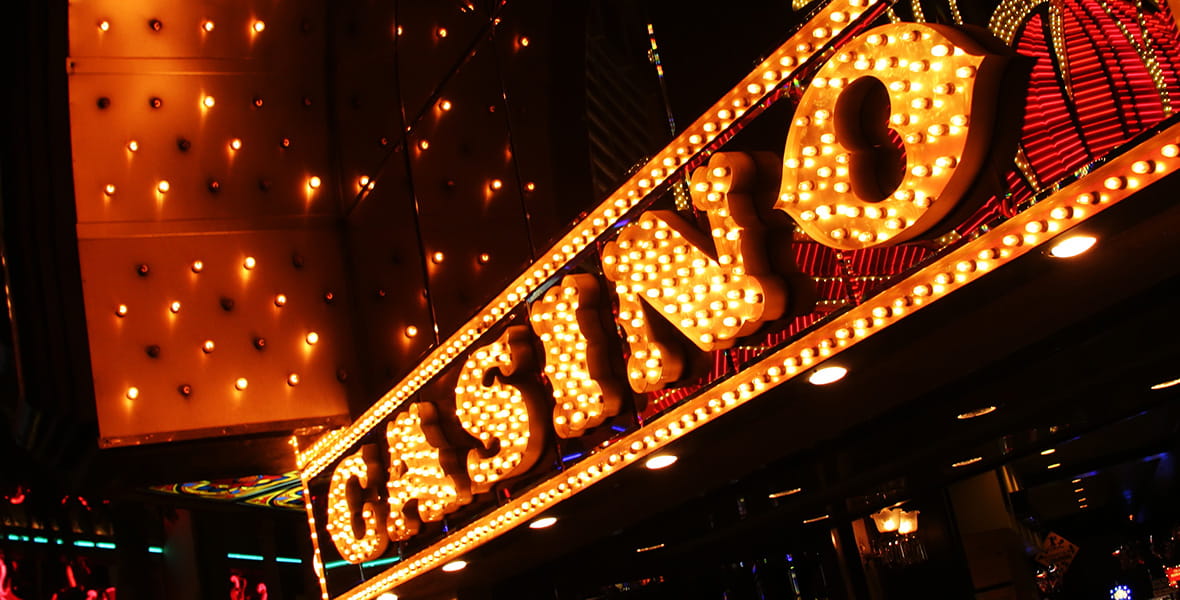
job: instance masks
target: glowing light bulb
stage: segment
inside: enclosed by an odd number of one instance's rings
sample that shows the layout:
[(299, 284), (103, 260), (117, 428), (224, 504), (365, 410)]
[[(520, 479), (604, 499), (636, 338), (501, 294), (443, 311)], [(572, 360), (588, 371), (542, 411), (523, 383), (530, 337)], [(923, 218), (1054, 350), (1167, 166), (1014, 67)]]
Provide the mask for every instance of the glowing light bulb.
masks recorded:
[(678, 458), (677, 456), (669, 454), (659, 454), (648, 459), (644, 464), (645, 467), (651, 470), (658, 470), (668, 467), (677, 462)]
[(363, 175), (358, 178), (358, 186), (362, 191), (369, 187), (371, 180), (368, 175)]
[(108, 196), (112, 196), (115, 194), (116, 188), (113, 184), (107, 184), (104, 189), (104, 193)]
[(436, 29), (436, 33), (437, 37), (442, 38), (443, 38), (447, 37), (448, 33), (447, 29), (442, 27), (440, 27)]
[(444, 252), (438, 251), (432, 254), (432, 261), (437, 264), (442, 263), (445, 257)]
[(160, 180), (157, 185), (157, 191), (162, 194), (167, 193), (170, 189), (170, 183), (166, 180)]
[(418, 141), (418, 146), (420, 150), (425, 150), (429, 148), (429, 141), (425, 139)]
[(450, 100), (443, 99), (438, 104), (439, 108), (443, 111), (448, 111), (452, 109), (452, 104)]
[(305, 339), (307, 344), (312, 345), (316, 344), (319, 339), (318, 333), (313, 331), (307, 334)]
[(308, 179), (307, 184), (311, 189), (316, 189), (320, 187), (322, 180), (317, 176), (313, 176)]
[(215, 350), (215, 343), (211, 340), (207, 340), (203, 343), (202, 348), (203, 352), (208, 354)]
[(526, 190), (529, 191), (534, 191), (536, 187), (535, 183), (533, 182), (527, 182), (525, 186)]
[(467, 562), (463, 560), (454, 560), (442, 566), (441, 569), (446, 572), (455, 572), (463, 569), (467, 566)]
[(214, 97), (210, 96), (205, 96), (202, 100), (203, 106), (207, 108), (211, 108), (215, 105), (215, 101)]
[(250, 270), (256, 267), (256, 260), (253, 256), (249, 256), (244, 259), (243, 265), (243, 269)]
[(240, 391), (246, 389), (248, 385), (248, 381), (245, 377), (241, 377), (236, 379), (235, 384), (235, 388)]
[(179, 301), (173, 301), (170, 305), (170, 311), (175, 314), (179, 312), (181, 305)]
[(133, 400), (139, 397), (139, 391), (137, 387), (129, 387), (126, 392), (126, 398)]
[(287, 384), (292, 387), (297, 386), (300, 382), (300, 376), (296, 373), (290, 373), (287, 378)]
[(498, 179), (495, 179), (490, 182), (489, 186), (491, 190), (495, 191), (501, 189), (503, 185), (502, 181)]
[(115, 313), (119, 317), (125, 317), (128, 313), (128, 308), (126, 304), (121, 304), (117, 306)]
[(266, 26), (264, 21), (260, 20), (255, 20), (252, 25), (252, 30), (256, 33), (260, 33), (264, 30)]
[(213, 20), (205, 20), (202, 24), (202, 29), (206, 32), (212, 32), (215, 26)]
[(530, 40), (529, 38), (525, 36), (521, 36), (519, 42), (521, 47), (528, 47), (530, 44)]
[(847, 368), (836, 366), (830, 366), (819, 369), (810, 375), (808, 379), (809, 383), (816, 385), (826, 385), (841, 380), (847, 373)]
[(200, 273), (203, 269), (203, 261), (199, 260), (195, 260), (191, 265), (191, 270), (195, 273)]
[(287, 301), (287, 297), (285, 295), (280, 293), (275, 296), (274, 300), (274, 304), (279, 307), (281, 307), (285, 305)]
[(233, 138), (229, 143), (230, 149), (236, 151), (241, 149), (242, 145), (242, 140), (238, 138)]
[(136, 140), (130, 140), (127, 145), (127, 149), (131, 152), (136, 152), (139, 148), (138, 144)]
[(1075, 257), (1086, 252), (1094, 246), (1097, 240), (1095, 237), (1086, 235), (1075, 235), (1067, 238), (1059, 242), (1052, 247), (1049, 252), (1050, 256), (1057, 258), (1068, 258)]
[(411, 325), (406, 327), (405, 332), (405, 336), (410, 338), (415, 337), (418, 333), (417, 327)]
[(110, 27), (110, 23), (106, 20), (103, 20), (98, 23), (98, 29), (103, 32), (109, 31)]
[(479, 262), (482, 264), (487, 264), (490, 260), (490, 254), (486, 253), (482, 253), (479, 257)]

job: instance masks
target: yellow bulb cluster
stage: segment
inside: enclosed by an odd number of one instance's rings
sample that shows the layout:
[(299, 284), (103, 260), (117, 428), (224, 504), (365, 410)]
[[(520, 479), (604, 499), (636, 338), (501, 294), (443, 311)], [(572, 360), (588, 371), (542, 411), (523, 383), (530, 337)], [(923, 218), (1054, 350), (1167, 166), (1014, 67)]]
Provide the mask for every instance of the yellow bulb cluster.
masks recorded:
[[(769, 354), (700, 395), (690, 398), (640, 429), (614, 441), (577, 464), (530, 489), (477, 520), (340, 596), (341, 600), (370, 599), (466, 553), (527, 522), (566, 499), (782, 383), (854, 345), (950, 293), (1046, 243), (1062, 231), (1119, 202), (1180, 166), (1180, 125), (1175, 125), (1134, 149), (1091, 172), (1022, 213), (947, 254), (925, 268), (779, 350)], [(1113, 178), (1120, 183), (1112, 189), (1108, 182)], [(1150, 161), (1151, 169), (1134, 165)]]
[[(380, 472), (376, 445), (366, 445), (358, 452), (345, 458), (334, 472), (329, 484), (326, 528), (336, 548), (345, 560), (356, 563), (374, 559), (382, 555), (387, 547), (388, 539), (380, 524), (385, 520), (386, 506), (378, 501), (376, 486), (370, 487), (368, 482)], [(362, 494), (349, 493), (350, 484), (354, 479)], [(360, 515), (359, 528), (355, 518)]]
[(817, 12), (810, 23), (798, 31), (666, 147), (659, 152), (575, 227), (548, 249), (537, 262), (513, 281), (480, 312), (427, 356), (416, 370), (399, 382), (348, 428), (326, 434), (300, 453), (296, 461), (302, 465), (306, 476), (314, 477), (342, 456), (368, 432), (393, 413), (424, 384), (444, 369), (525, 298), (562, 269), (565, 264), (594, 243), (631, 209), (643, 201), (651, 191), (679, 173), (694, 158), (711, 149), (718, 135), (741, 128), (739, 118), (785, 82), (793, 80), (799, 68), (820, 53), (826, 43), (841, 33), (880, 0), (833, 0)]
[(535, 366), (529, 327), (511, 326), (496, 341), (475, 351), (461, 370), (455, 390), (456, 414), (463, 429), (476, 438), (484, 448), (470, 451), (467, 458), (467, 471), (474, 494), (488, 491), (495, 482), (522, 472), (532, 466), (540, 455), (544, 429), (540, 426), (544, 418), (535, 407), (539, 404), (535, 387), (519, 383), (510, 383), (513, 375)]
[[(454, 451), (449, 449), (438, 427), (437, 411), (431, 403), (416, 402), (387, 426), (386, 434), (390, 463), (390, 474), (387, 487), (390, 514), (387, 523), (388, 538), (395, 541), (408, 539), (417, 533), (421, 522), (435, 522), (469, 502), (471, 498), (466, 477), (454, 466), (457, 462)], [(417, 500), (417, 515), (407, 513), (407, 507), (412, 500)]]
[(553, 423), (557, 434), (564, 438), (576, 437), (619, 413), (622, 399), (620, 386), (610, 367), (607, 334), (600, 318), (603, 295), (596, 277), (589, 274), (573, 274), (566, 277), (530, 307), (530, 319), (533, 330), (542, 343), (545, 353), (544, 372), (550, 382), (554, 399)]
[(762, 323), (782, 317), (787, 303), (786, 284), (771, 272), (766, 232), (768, 228), (759, 218), (754, 201), (760, 176), (754, 156), (741, 153), (719, 153), (692, 174), (690, 189), (693, 205), (708, 215), (711, 242), (705, 242), (695, 228), (671, 211), (648, 211), (635, 223), (623, 229), (617, 240), (606, 244), (602, 253), (603, 274), (616, 285), (620, 306), (619, 319), (632, 352), (627, 369), (633, 390), (644, 392), (656, 389), (679, 378), (683, 360), (678, 350), (652, 330), (640, 301), (652, 307), (701, 350), (709, 351), (732, 346), (736, 339), (754, 332)]
[[(947, 216), (974, 180), (984, 160), (991, 131), (991, 110), (1004, 58), (988, 53), (964, 32), (946, 26), (900, 23), (877, 27), (847, 43), (819, 72), (800, 100), (785, 146), (782, 185), (776, 207), (790, 214), (810, 237), (833, 248), (853, 250), (909, 240), (923, 233)], [(881, 175), (878, 162), (888, 162), (878, 144), (885, 131), (865, 131), (864, 115), (890, 111), (887, 126), (897, 133), (904, 144), (905, 162), (897, 188), (887, 189), (894, 182)], [(886, 95), (873, 94), (869, 88), (873, 84), (885, 86)]]

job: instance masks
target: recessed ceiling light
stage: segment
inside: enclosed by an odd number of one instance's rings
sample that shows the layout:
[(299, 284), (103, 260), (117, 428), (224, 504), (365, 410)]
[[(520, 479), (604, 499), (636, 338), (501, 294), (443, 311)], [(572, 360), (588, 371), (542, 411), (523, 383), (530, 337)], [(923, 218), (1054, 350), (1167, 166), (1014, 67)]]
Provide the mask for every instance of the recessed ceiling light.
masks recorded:
[(1043, 450), (1039, 453), (1043, 456), (1051, 455), (1052, 454), (1056, 452), (1056, 449), (1052, 448), (1048, 448), (1048, 449)]
[(1073, 235), (1062, 240), (1054, 245), (1049, 251), (1050, 256), (1057, 258), (1069, 258), (1077, 256), (1087, 251), (1094, 246), (1097, 241), (1096, 237), (1085, 235)]
[(982, 457), (977, 456), (972, 458), (957, 462), (953, 463), (951, 466), (956, 468), (961, 467), (967, 466), (981, 461)]
[(838, 366), (829, 366), (818, 369), (809, 376), (808, 381), (814, 385), (826, 385), (841, 380), (848, 372), (846, 368)]
[(547, 516), (535, 520), (528, 524), (531, 529), (542, 529), (550, 527), (557, 522), (557, 517)]
[(958, 414), (956, 418), (959, 420), (965, 420), (987, 415), (997, 410), (997, 406), (992, 405), (987, 406), (965, 412)]
[(1150, 387), (1151, 390), (1158, 390), (1180, 385), (1180, 378), (1170, 380), (1155, 384)]
[(653, 470), (663, 469), (673, 464), (678, 460), (677, 456), (669, 454), (660, 454), (650, 458), (644, 463), (646, 468)]
[(441, 569), (446, 572), (455, 572), (463, 569), (469, 564), (465, 561), (460, 559), (452, 561), (442, 566)]

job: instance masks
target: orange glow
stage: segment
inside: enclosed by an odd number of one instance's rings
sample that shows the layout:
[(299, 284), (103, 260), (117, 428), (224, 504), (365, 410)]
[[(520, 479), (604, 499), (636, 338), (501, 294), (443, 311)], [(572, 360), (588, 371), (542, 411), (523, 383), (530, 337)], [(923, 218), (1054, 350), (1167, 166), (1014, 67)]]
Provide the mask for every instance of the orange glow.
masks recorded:
[(529, 38), (525, 36), (521, 36), (519, 40), (519, 43), (521, 47), (528, 47), (530, 43), (530, 39)]
[(444, 252), (437, 251), (432, 254), (432, 261), (437, 264), (439, 264), (443, 262), (445, 258)]
[(215, 26), (213, 20), (205, 20), (202, 24), (202, 30), (206, 32), (212, 32)]
[(157, 191), (162, 194), (167, 193), (170, 189), (170, 184), (167, 180), (163, 180), (158, 182), (157, 187)]
[(98, 23), (98, 28), (102, 33), (110, 30), (110, 24), (108, 20), (103, 20)]
[(246, 389), (248, 385), (248, 381), (245, 377), (241, 377), (236, 379), (234, 387), (240, 391)]
[(486, 253), (483, 253), (479, 255), (478, 261), (482, 264), (487, 264), (491, 258), (490, 254)]
[(447, 29), (442, 27), (438, 27), (440, 28), (437, 28), (436, 33), (437, 37), (442, 38), (443, 38), (447, 37), (448, 33)]
[(418, 141), (418, 148), (423, 151), (429, 148), (429, 141), (425, 139)]
[(261, 20), (255, 20), (252, 25), (252, 30), (256, 33), (260, 33), (265, 30), (266, 26), (265, 22)]
[(297, 386), (300, 382), (300, 376), (296, 373), (290, 373), (287, 378), (287, 384), (292, 387)]
[(369, 188), (372, 182), (368, 175), (363, 175), (358, 178), (357, 183), (358, 187), (360, 191), (364, 191)]
[(319, 340), (318, 333), (313, 331), (308, 333), (305, 338), (305, 340), (308, 345), (312, 345), (316, 344)]
[(405, 328), (405, 336), (411, 338), (415, 337), (418, 333), (417, 327), (411, 325)]
[(108, 196), (113, 196), (116, 191), (116, 187), (112, 184), (107, 184), (104, 189), (104, 193)]
[(199, 260), (195, 260), (191, 265), (191, 270), (195, 273), (200, 273), (203, 269), (203, 261)]
[(526, 190), (529, 191), (534, 191), (536, 187), (534, 182), (527, 182), (525, 186)]
[(126, 304), (121, 304), (117, 306), (115, 313), (119, 317), (125, 317), (128, 313), (128, 308)]
[(242, 140), (239, 138), (233, 138), (229, 143), (229, 148), (234, 151), (240, 150), (242, 147)]
[[(442, 439), (436, 406), (427, 402), (416, 402), (386, 426), (386, 438), (389, 455), (389, 475), (387, 486), (389, 516), (386, 528), (388, 539), (399, 541), (408, 539), (417, 533), (421, 522), (437, 522), (446, 515), (469, 503), (472, 498), (467, 477), (461, 473), (450, 474), (442, 464), (463, 460), (454, 449), (433, 445), (432, 441)], [(355, 557), (362, 548), (355, 544), (347, 551)], [(408, 503), (417, 499), (417, 510), (408, 510)], [(333, 540), (340, 550), (340, 542), (333, 533)], [(342, 557), (349, 559), (341, 548)]]
[(181, 307), (181, 303), (178, 301), (173, 301), (169, 306), (171, 313), (178, 313)]
[(256, 267), (257, 262), (255, 258), (251, 256), (247, 256), (243, 262), (243, 269), (250, 270)]
[(202, 101), (202, 105), (206, 108), (211, 108), (215, 105), (215, 101), (214, 97), (210, 96), (205, 96)]
[(448, 111), (452, 109), (452, 104), (450, 100), (443, 99), (438, 104), (439, 108), (443, 111)]
[(322, 181), (320, 177), (316, 176), (313, 176), (308, 179), (307, 184), (309, 188), (314, 189), (318, 189), (321, 185)]
[(138, 152), (139, 146), (136, 140), (132, 140), (128, 142), (127, 147), (128, 151), (133, 152)]
[(281, 307), (285, 305), (287, 301), (287, 297), (282, 293), (276, 295), (274, 299), (274, 303), (277, 307)]
[(215, 349), (215, 343), (211, 340), (207, 340), (203, 343), (202, 348), (203, 352), (207, 354), (213, 352)]
[(503, 185), (502, 181), (498, 179), (495, 179), (490, 182), (489, 186), (491, 190), (495, 191), (501, 189)]
[(130, 387), (126, 392), (126, 398), (133, 400), (139, 397), (139, 389), (136, 387)]

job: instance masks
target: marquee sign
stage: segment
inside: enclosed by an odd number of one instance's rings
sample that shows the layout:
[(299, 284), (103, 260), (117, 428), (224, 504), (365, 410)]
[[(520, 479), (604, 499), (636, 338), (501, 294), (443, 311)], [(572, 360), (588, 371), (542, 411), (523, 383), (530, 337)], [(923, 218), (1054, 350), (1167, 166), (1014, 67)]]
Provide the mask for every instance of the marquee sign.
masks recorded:
[[(329, 433), (304, 450), (296, 448), (324, 598), (372, 598), (489, 541), (662, 447), (1020, 256), (1157, 180), (1179, 163), (1178, 126), (1167, 127), (1102, 163), (1089, 164), (1079, 178), (1043, 191), (1037, 202), (930, 257), (920, 269), (898, 277), (846, 310), (792, 332), (734, 372), (706, 375), (703, 389), (698, 357), (736, 347), (814, 309), (815, 281), (791, 253), (795, 226), (813, 243), (845, 253), (888, 247), (946, 232), (949, 218), (963, 214), (969, 193), (990, 160), (1011, 163), (1014, 148), (995, 140), (998, 94), (1015, 54), (979, 29), (900, 21), (872, 27), (889, 5), (871, 0), (833, 0), (745, 79), (605, 201), (348, 428)], [(790, 100), (784, 86), (804, 81), (781, 157), (721, 151), (728, 139), (774, 102)], [(703, 228), (678, 212), (647, 207), (678, 181), (685, 181)], [(393, 566), (348, 591), (332, 580), (327, 564), (382, 564)], [(555, 440), (571, 443), (594, 437), (587, 451), (550, 473), (539, 460)], [(635, 408), (637, 398), (659, 398), (672, 393), (670, 406), (659, 405), (641, 425), (611, 426)], [(1003, 3), (1004, 18), (1027, 18), (1037, 3)], [(1016, 161), (1028, 161), (1022, 145)], [(391, 560), (397, 541), (403, 553)]]

